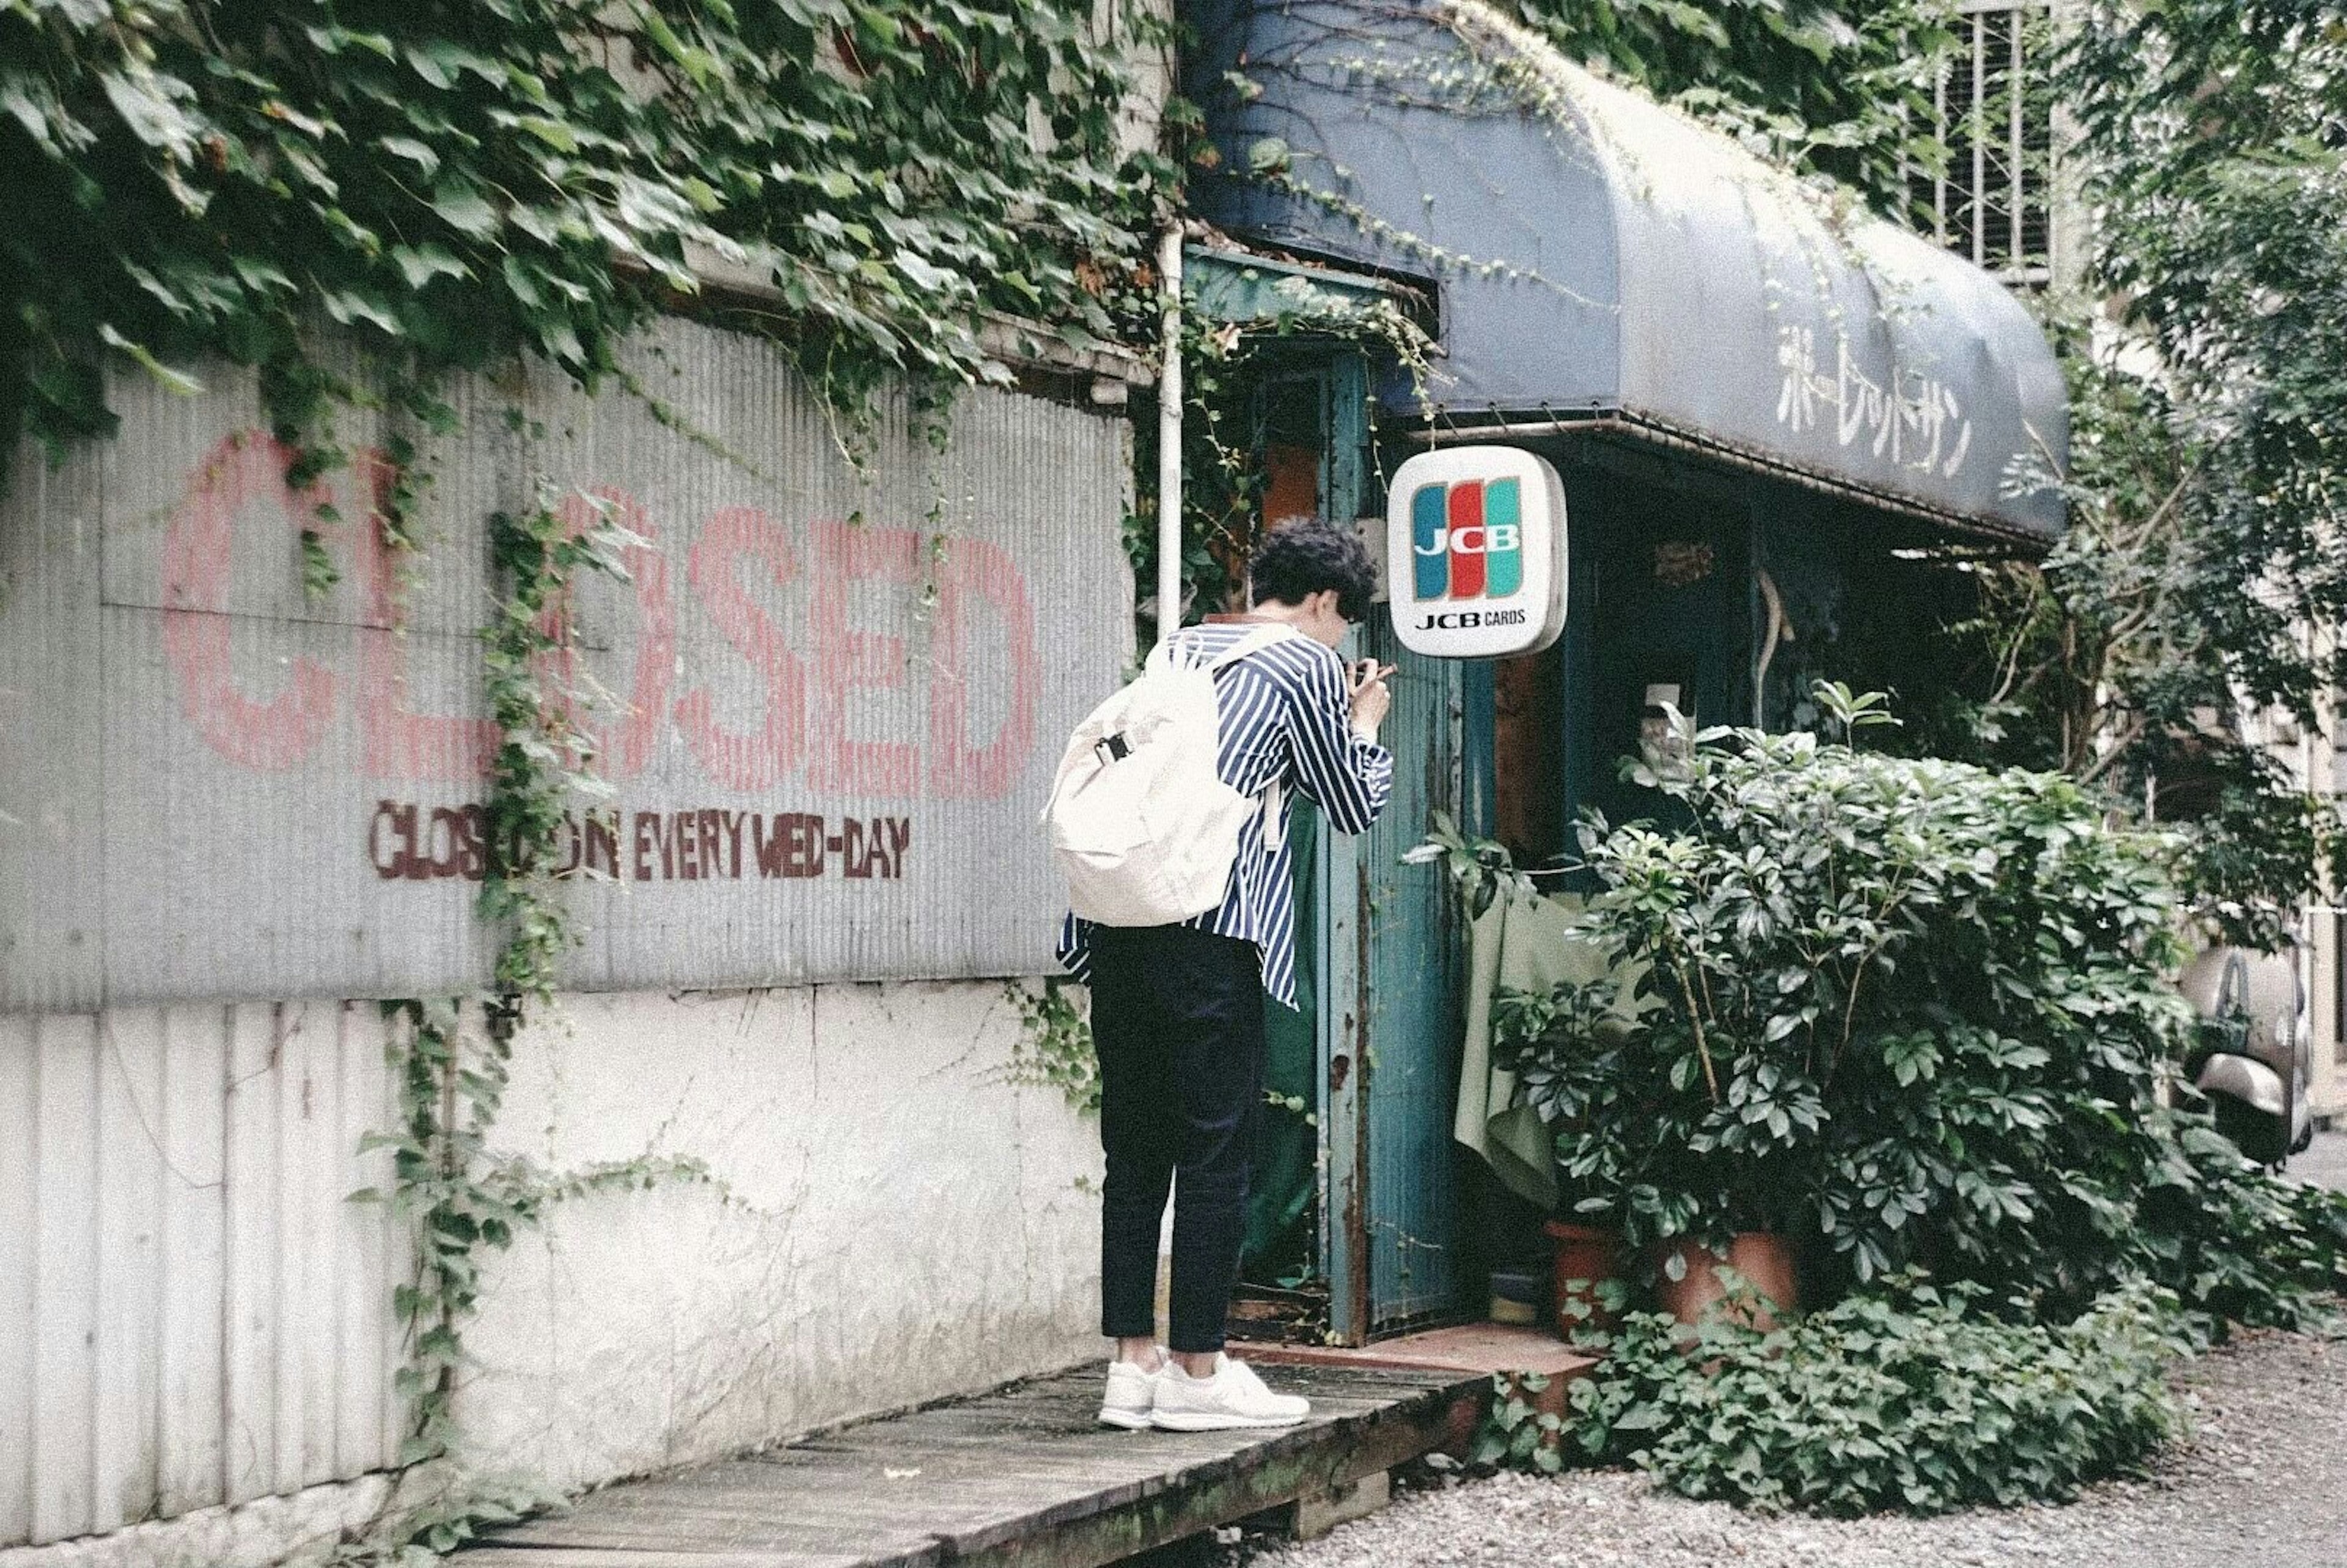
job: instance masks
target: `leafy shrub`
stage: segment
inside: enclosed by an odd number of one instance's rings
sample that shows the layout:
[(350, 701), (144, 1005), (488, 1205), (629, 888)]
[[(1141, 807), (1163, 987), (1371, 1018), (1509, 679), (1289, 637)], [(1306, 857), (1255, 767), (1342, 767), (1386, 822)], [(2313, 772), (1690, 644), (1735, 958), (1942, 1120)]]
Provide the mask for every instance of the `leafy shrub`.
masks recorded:
[(1894, 1298), (1857, 1296), (1768, 1334), (1727, 1319), (1687, 1331), (1661, 1315), (1632, 1314), (1614, 1333), (1583, 1337), (1606, 1354), (1599, 1373), (1571, 1387), (1565, 1417), (1536, 1414), (1519, 1396), (1501, 1403), (1482, 1435), (1477, 1457), (1554, 1471), (1569, 1460), (1629, 1460), (1685, 1496), (1844, 1515), (1888, 1510), (1936, 1512), (1967, 1505), (2068, 1500), (2088, 1480), (2131, 1471), (2179, 1429), (2179, 1414), (2163, 1379), (2165, 1361), (2182, 1348), (2169, 1295), (2142, 1284), (2112, 1292), (2065, 1327), (2014, 1322), (1978, 1310), (1979, 1286), (1936, 1288), (1902, 1280)]
[(2219, 1326), (2226, 1320), (2289, 1327), (2336, 1326), (2339, 1297), (2347, 1296), (2347, 1194), (2275, 1179), (2250, 1163), (2203, 1119), (2177, 1118), (2168, 1126), (2175, 1158), (2189, 1174), (2165, 1180), (2146, 1194), (2140, 1208), (2144, 1222), (2138, 1243), (2147, 1271), (2177, 1291), (2208, 1325)]
[[(1814, 1299), (1915, 1265), (1943, 1280), (1975, 1279), (2058, 1319), (2137, 1276), (2170, 1286), (2209, 1317), (2294, 1322), (2340, 1280), (2342, 1201), (2260, 1177), (2198, 1120), (2159, 1104), (2159, 1081), (2188, 1043), (2189, 1011), (2164, 976), (2179, 956), (2168, 838), (2111, 827), (2100, 799), (2068, 777), (1870, 754), (1807, 735), (1711, 730), (1629, 771), (1663, 797), (1684, 828), (1587, 826), (1583, 850), (1601, 884), (1589, 926), (1617, 973), (1637, 974), (1638, 1028), (1601, 1027), (1614, 987), (1511, 999), (1501, 1021), (1532, 1100), (1555, 1125), (1563, 1176), (1635, 1244), (1691, 1233), (1776, 1230), (1799, 1242)], [(1866, 700), (1823, 689), (1848, 724), (1880, 716)]]
[(779, 295), (780, 308), (734, 313), (743, 325), (782, 327), (784, 345), (835, 399), (858, 408), (886, 374), (910, 371), (944, 384), (990, 373), (977, 333), (989, 312), (1050, 321), (1070, 339), (1115, 334), (1110, 296), (1132, 282), (1162, 164), (1125, 157), (1118, 122), (1131, 95), (1130, 50), (1163, 31), (1154, 22), (1105, 23), (1084, 0), (937, 5), (919, 0), (826, 0), (743, 6), (645, 0), (500, 0), (483, 4), (98, 3), (0, 6), (0, 155), (15, 211), (0, 240), (0, 468), (24, 432), (55, 444), (113, 429), (102, 370), (150, 367), (210, 354), (261, 368), (266, 411), (286, 436), (325, 436), (339, 383), (307, 344), (308, 329), (329, 318), (399, 378), (401, 403), (434, 427), (454, 416), (426, 385), (437, 373), (534, 354), (589, 386), (617, 365), (617, 343), (672, 291), (692, 293), (696, 252), (743, 262)]

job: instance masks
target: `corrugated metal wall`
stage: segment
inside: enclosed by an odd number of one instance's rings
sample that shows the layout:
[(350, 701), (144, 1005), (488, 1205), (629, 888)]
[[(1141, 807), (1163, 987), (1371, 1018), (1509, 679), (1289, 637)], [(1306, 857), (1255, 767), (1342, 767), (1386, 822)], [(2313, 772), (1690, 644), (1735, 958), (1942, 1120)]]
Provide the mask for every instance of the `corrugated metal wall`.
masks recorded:
[(1121, 533), (1129, 475), (1123, 419), (997, 389), (965, 392), (934, 445), (896, 400), (849, 461), (833, 417), (768, 343), (671, 319), (630, 349), (644, 391), (586, 398), (546, 373), (456, 387), (464, 434), (427, 444), (415, 559), (390, 561), (373, 526), (376, 472), (364, 455), (394, 434), (353, 413), (339, 430), (359, 459), (322, 482), (343, 519), (320, 528), (341, 580), (323, 596), (304, 594), (299, 536), (309, 505), (288, 491), (249, 375), (217, 366), (197, 399), (124, 378), (110, 389), (124, 428), (53, 468), (28, 446), (0, 503), (0, 1008), (60, 1009), (190, 999), (446, 995), (485, 981), (494, 944), (474, 916), (481, 764), (488, 752), (477, 631), (490, 613), (489, 514), (528, 506), (545, 485), (582, 527), (600, 509), (641, 536), (628, 584), (593, 579), (579, 593), (577, 677), (611, 786), (569, 896), (587, 937), (567, 968), (565, 989), (597, 989), (1046, 973), (1061, 895), (1036, 823), (1066, 732), (1114, 682), (1132, 631)]
[(388, 1154), (357, 1154), (362, 1133), (393, 1124), (395, 1100), (384, 1056), (384, 1023), (372, 1003), (115, 1009), (103, 1014), (0, 1015), (0, 1546), (48, 1542), (358, 1475), (392, 1461), (400, 1422), (390, 1384), (399, 1348), (391, 1290), (408, 1273), (405, 1243), (382, 1206), (348, 1203), (351, 1192), (389, 1181)]

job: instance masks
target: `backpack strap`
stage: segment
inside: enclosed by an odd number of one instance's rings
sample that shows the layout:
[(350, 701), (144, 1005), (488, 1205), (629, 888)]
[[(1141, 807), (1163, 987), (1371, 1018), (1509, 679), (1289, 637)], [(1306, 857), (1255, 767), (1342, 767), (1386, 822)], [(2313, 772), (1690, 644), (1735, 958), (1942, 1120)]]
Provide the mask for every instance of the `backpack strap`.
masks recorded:
[[(1249, 632), (1200, 667), (1211, 675), (1253, 654), (1302, 634), (1293, 627), (1280, 622), (1266, 622), (1253, 628)], [(1262, 793), (1263, 843), (1266, 849), (1276, 849), (1279, 844), (1284, 793), (1284, 784), (1276, 776)], [(1147, 661), (1151, 667), (1161, 667), (1172, 658), (1170, 637), (1153, 647)]]
[(1279, 844), (1284, 788), (1280, 779), (1276, 776), (1266, 786), (1262, 797), (1263, 843), (1266, 849), (1276, 851)]
[[(1192, 666), (1213, 673), (1268, 647), (1302, 634), (1284, 623), (1267, 622), (1255, 627), (1226, 649), (1200, 664)], [(1144, 669), (1164, 668), (1173, 659), (1174, 638), (1170, 637), (1156, 643), (1144, 660)]]

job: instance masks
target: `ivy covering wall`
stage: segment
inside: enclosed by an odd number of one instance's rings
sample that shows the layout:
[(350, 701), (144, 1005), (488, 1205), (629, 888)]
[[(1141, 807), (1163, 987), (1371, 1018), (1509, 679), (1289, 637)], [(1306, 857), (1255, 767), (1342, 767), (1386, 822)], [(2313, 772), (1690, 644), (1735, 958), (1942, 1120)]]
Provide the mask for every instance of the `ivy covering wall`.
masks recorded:
[(976, 333), (989, 312), (1043, 319), (1077, 342), (1118, 332), (1109, 302), (1140, 258), (1163, 170), (1119, 132), (1135, 60), (1162, 42), (1163, 24), (1083, 0), (8, 0), (0, 6), (0, 176), (12, 201), (0, 258), (0, 451), (26, 432), (50, 446), (113, 430), (102, 374), (132, 363), (190, 390), (181, 366), (209, 354), (260, 368), (278, 434), (330, 462), (333, 405), (364, 395), (319, 361), (313, 329), (331, 323), (394, 375), (390, 396), (431, 427), (453, 417), (434, 391), (442, 374), (541, 355), (590, 388), (615, 372), (615, 344), (653, 309), (698, 292), (692, 263), (710, 257), (769, 280), (783, 308), (760, 319), (834, 399), (852, 410), (891, 374), (948, 384), (991, 374)]

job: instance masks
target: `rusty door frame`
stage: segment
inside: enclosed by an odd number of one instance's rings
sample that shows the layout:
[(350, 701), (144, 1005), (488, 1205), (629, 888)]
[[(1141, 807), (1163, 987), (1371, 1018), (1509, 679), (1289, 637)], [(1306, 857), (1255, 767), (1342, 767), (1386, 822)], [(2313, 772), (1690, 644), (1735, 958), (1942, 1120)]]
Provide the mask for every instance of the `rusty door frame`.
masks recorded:
[(1319, 1050), (1322, 1068), (1320, 1244), (1329, 1290), (1329, 1333), (1334, 1341), (1356, 1346), (1367, 1342), (1369, 1327), (1369, 1239), (1367, 1221), (1368, 1126), (1361, 1091), (1365, 1079), (1362, 1033), (1367, 1018), (1368, 938), (1366, 870), (1355, 838), (1331, 831), (1323, 819), (1317, 892), (1320, 901), (1322, 941), (1316, 960), (1320, 986)]
[[(1368, 1222), (1368, 1123), (1363, 1099), (1368, 974), (1367, 875), (1358, 838), (1331, 831), (1324, 816), (1320, 820), (1315, 892), (1320, 911), (1318, 951), (1313, 956), (1319, 988), (1318, 1050), (1321, 1070), (1319, 1235), (1322, 1270), (1329, 1284), (1329, 1337), (1337, 1342), (1358, 1345), (1367, 1341), (1370, 1317), (1370, 1255)], [(1348, 346), (1327, 355), (1320, 368), (1326, 378), (1327, 515), (1333, 520), (1358, 519), (1370, 498), (1368, 357), (1357, 347)], [(1341, 651), (1348, 661), (1361, 653), (1358, 631)]]

